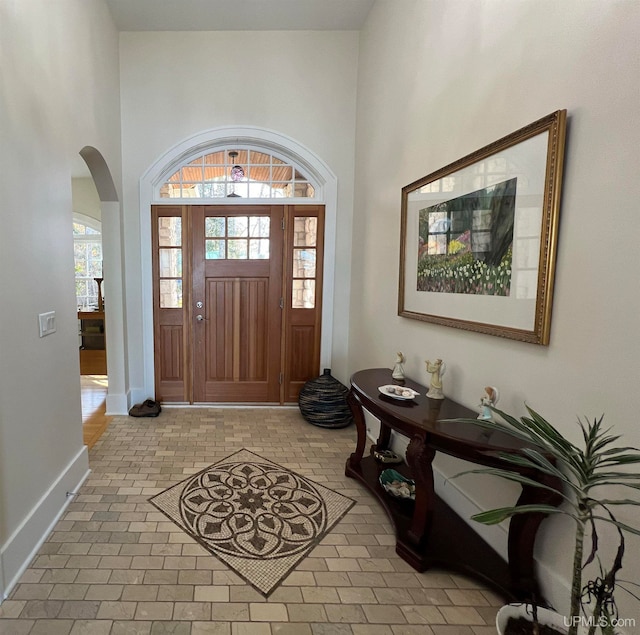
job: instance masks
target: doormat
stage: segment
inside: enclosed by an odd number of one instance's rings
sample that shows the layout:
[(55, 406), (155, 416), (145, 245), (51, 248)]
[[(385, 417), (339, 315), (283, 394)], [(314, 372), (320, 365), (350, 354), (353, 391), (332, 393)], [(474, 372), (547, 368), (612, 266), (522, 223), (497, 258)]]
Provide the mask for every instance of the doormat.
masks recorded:
[(193, 475), (149, 499), (153, 505), (212, 554), (220, 559), (262, 594), (268, 596), (309, 553), (348, 511), (354, 505), (355, 501), (247, 450), (243, 449)]

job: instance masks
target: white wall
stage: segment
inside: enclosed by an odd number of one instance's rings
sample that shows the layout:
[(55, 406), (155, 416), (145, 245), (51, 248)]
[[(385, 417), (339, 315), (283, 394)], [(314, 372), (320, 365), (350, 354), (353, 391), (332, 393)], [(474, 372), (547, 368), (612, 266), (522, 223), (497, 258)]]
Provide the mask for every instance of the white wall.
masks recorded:
[(127, 273), (127, 304), (132, 394), (143, 385), (142, 289), (150, 287), (150, 279), (141, 279), (139, 178), (160, 156), (189, 137), (214, 128), (249, 126), (275, 132), (291, 139), (321, 158), (338, 178), (337, 252), (333, 352), (333, 366), (337, 375), (347, 380), (347, 363), (351, 229), (353, 198), (353, 163), (355, 139), (355, 102), (358, 35), (354, 32), (253, 32), (121, 33), (121, 71), (125, 226)]
[[(501, 408), (522, 415), (524, 400), (578, 441), (577, 415), (605, 416), (628, 445), (640, 446), (638, 389), (640, 337), (637, 325), (640, 308), (637, 256), (640, 235), (637, 209), (640, 135), (638, 114), (640, 69), (637, 43), (640, 5), (635, 1), (565, 0), (490, 1), (446, 0), (378, 0), (360, 37), (356, 160), (350, 369), (392, 365), (398, 349), (407, 354), (406, 374), (426, 384), (425, 359), (439, 357), (446, 361), (445, 394), (475, 409), (486, 384), (501, 389)], [(567, 108), (569, 118), (554, 305), (550, 346), (542, 347), (401, 318), (396, 315), (400, 229), (400, 188), (558, 109)], [(567, 609), (562, 588), (572, 547), (569, 531), (551, 531), (557, 524), (546, 520), (537, 546), (547, 591), (558, 608)], [(473, 488), (465, 482), (462, 493), (481, 506), (494, 505), (498, 496), (507, 496), (502, 483)], [(621, 579), (640, 579), (640, 550), (631, 538)], [(619, 593), (626, 616), (640, 615), (640, 604)], [(460, 465), (440, 460), (439, 469), (445, 474), (455, 473)], [(639, 513), (626, 510), (628, 521)]]
[[(89, 468), (82, 436), (76, 305), (74, 283), (71, 178), (78, 151), (88, 144), (100, 149), (109, 162), (116, 179), (120, 178), (118, 55), (118, 37), (105, 5), (97, 0), (1, 0), (0, 5), (0, 65), (2, 69), (2, 90), (0, 94), (0, 172), (2, 199), (2, 229), (0, 233), (0, 412), (0, 555), (4, 585), (1, 595), (14, 583), (17, 575), (66, 503), (66, 492), (75, 489)], [(55, 310), (58, 332), (41, 339), (38, 333), (38, 313)]]

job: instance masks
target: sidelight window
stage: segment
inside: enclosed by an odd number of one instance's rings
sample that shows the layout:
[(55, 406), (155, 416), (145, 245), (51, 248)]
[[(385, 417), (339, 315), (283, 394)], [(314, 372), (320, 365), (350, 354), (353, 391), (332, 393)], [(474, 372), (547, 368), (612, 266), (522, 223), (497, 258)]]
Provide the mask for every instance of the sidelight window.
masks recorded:
[(317, 252), (317, 218), (312, 216), (307, 217), (297, 216), (294, 219), (293, 259), (292, 294), (292, 308), (297, 309), (301, 308), (310, 309), (315, 307), (316, 297), (316, 284), (317, 272), (316, 268)]
[(182, 308), (182, 218), (177, 216), (163, 216), (158, 218), (158, 264), (159, 276), (160, 308)]

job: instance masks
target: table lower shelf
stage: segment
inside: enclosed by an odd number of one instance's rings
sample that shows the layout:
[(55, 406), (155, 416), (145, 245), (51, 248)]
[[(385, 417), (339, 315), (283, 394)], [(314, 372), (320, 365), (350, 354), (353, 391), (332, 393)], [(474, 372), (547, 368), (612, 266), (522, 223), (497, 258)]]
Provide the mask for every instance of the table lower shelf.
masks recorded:
[(383, 489), (378, 480), (380, 473), (389, 466), (411, 479), (407, 465), (382, 465), (371, 456), (365, 456), (359, 464), (352, 465), (349, 458), (346, 465), (345, 474), (359, 481), (371, 492), (387, 512), (396, 529), (396, 553), (418, 571), (439, 567), (459, 572), (479, 580), (497, 592), (507, 601), (520, 599), (518, 591), (512, 588), (508, 563), (441, 499), (437, 495), (431, 528), (418, 544), (408, 536), (413, 514), (413, 501), (395, 499)]

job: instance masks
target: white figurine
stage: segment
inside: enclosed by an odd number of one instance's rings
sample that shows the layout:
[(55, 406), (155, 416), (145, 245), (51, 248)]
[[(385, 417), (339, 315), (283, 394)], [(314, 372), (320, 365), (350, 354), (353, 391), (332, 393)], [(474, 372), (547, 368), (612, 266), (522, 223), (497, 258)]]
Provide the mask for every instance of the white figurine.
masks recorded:
[(404, 380), (405, 378), (403, 365), (405, 358), (402, 352), (398, 352), (397, 355), (395, 364), (393, 368), (392, 374), (392, 378), (396, 380)]
[(446, 371), (446, 364), (440, 359), (436, 359), (433, 363), (428, 360), (425, 361), (426, 365), (426, 369), (428, 373), (431, 373), (431, 377), (429, 390), (427, 393), (427, 397), (435, 399), (444, 399), (444, 395), (442, 389), (442, 377)]
[(494, 407), (497, 403), (499, 399), (499, 390), (495, 387), (489, 386), (485, 388), (485, 393), (481, 400), (480, 406), (481, 408), (481, 412), (477, 418), (480, 420), (492, 420), (492, 412), (489, 407)]

